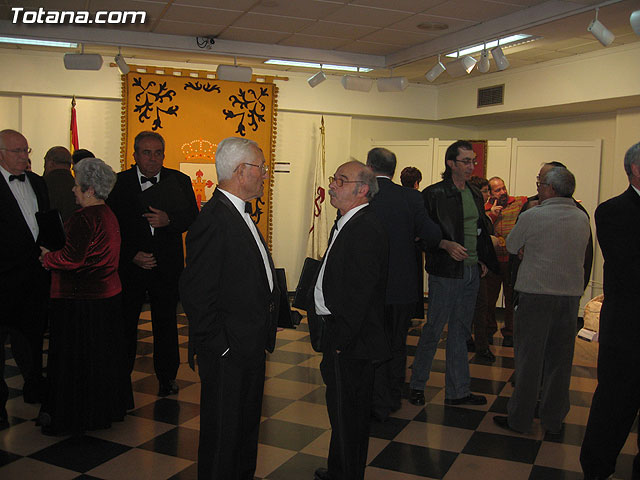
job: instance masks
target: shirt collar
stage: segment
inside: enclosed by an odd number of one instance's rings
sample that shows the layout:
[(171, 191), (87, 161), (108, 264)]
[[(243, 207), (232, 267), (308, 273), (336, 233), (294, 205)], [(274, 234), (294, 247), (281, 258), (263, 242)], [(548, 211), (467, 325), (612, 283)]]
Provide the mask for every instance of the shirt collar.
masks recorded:
[[(0, 171), (5, 178), (5, 179), (8, 185), (9, 183), (9, 178), (12, 174), (5, 169), (4, 167), (0, 166)], [(25, 177), (26, 176), (26, 172), (21, 172), (24, 173), (25, 173)]]
[[(141, 179), (143, 176), (138, 166), (136, 164), (136, 170), (138, 175), (138, 179), (139, 183), (141, 183)], [(156, 178), (157, 181), (159, 181), (160, 171), (154, 176), (152, 177), (146, 177), (149, 178)]]
[(218, 187), (218, 190), (224, 194), (229, 199), (239, 212), (240, 214), (244, 216), (245, 214), (245, 206), (246, 202), (240, 198), (230, 193), (229, 192)]
[(640, 190), (633, 185), (631, 185), (631, 186), (640, 197)]
[(369, 205), (368, 202), (353, 208), (346, 213), (342, 216), (338, 220), (336, 224), (336, 231), (340, 231), (345, 224), (360, 210)]

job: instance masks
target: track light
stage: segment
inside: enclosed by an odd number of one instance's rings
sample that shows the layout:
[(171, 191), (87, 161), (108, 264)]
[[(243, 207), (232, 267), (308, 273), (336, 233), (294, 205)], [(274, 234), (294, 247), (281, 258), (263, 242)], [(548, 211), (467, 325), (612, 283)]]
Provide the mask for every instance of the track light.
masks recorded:
[(249, 67), (243, 67), (231, 65), (219, 65), (216, 70), (216, 75), (218, 79), (222, 80), (242, 82), (250, 82), (252, 78), (252, 69)]
[(130, 68), (123, 57), (120, 52), (115, 56), (115, 62), (121, 74), (124, 75), (128, 74), (130, 70)]
[(492, 55), (496, 64), (497, 69), (500, 71), (507, 69), (510, 65), (508, 60), (504, 54), (500, 46), (498, 46), (491, 50)]
[(457, 77), (462, 76), (466, 74), (470, 74), (474, 67), (477, 62), (477, 60), (470, 56), (463, 56), (452, 62), (448, 63), (446, 68), (449, 75), (453, 77)]
[(608, 46), (615, 40), (615, 35), (602, 24), (598, 19), (598, 9), (596, 9), (596, 15), (594, 20), (590, 24), (587, 29), (604, 47)]
[(348, 75), (344, 75), (341, 80), (344, 89), (357, 91), (368, 92), (372, 89), (372, 79)]
[(479, 62), (478, 60), (477, 68), (479, 72), (484, 73), (488, 72), (490, 68), (489, 51), (485, 48), (484, 47), (481, 54)]
[(320, 84), (321, 83), (327, 79), (325, 78), (327, 78), (322, 69), (320, 71), (315, 74), (311, 77), (307, 79), (308, 84), (313, 88)]
[(103, 62), (101, 55), (97, 54), (65, 54), (63, 59), (65, 68), (68, 70), (100, 70)]
[(377, 88), (379, 92), (395, 92), (404, 91), (408, 86), (409, 82), (407, 77), (385, 77), (377, 79)]
[(630, 16), (630, 23), (632, 28), (637, 35), (640, 35), (640, 10), (635, 10), (637, 11), (632, 12)]
[(438, 62), (425, 74), (425, 78), (430, 82), (432, 82), (436, 80), (440, 74), (442, 74), (446, 69), (446, 67), (442, 63), (440, 59), (440, 55), (438, 55)]

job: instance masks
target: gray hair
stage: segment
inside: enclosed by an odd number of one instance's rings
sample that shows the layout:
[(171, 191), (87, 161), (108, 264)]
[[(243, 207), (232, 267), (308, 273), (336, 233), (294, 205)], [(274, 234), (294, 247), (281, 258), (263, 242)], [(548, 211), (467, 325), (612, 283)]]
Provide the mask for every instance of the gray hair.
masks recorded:
[(640, 165), (640, 141), (627, 150), (624, 159), (624, 168), (626, 173), (628, 177), (632, 176), (631, 164)]
[(576, 183), (574, 175), (566, 168), (560, 167), (554, 167), (545, 174), (544, 182), (553, 188), (557, 196), (570, 198), (574, 194)]
[(106, 199), (116, 183), (116, 175), (110, 166), (107, 165), (103, 160), (95, 158), (86, 158), (74, 166), (74, 170), (76, 182), (80, 187), (83, 193), (91, 187), (94, 189), (95, 197), (102, 200)]
[(151, 131), (142, 131), (135, 136), (134, 143), (134, 152), (139, 152), (139, 145), (141, 141), (150, 138), (157, 140), (161, 142), (163, 151), (165, 150), (165, 141), (163, 137), (159, 133)]
[(229, 137), (219, 142), (215, 155), (215, 163), (218, 181), (225, 181), (231, 179), (236, 168), (253, 154), (255, 149), (260, 150), (260, 148), (256, 142), (245, 138), (235, 137)]
[[(376, 194), (378, 193), (379, 189), (377, 179), (373, 170), (361, 162), (353, 159), (350, 163), (354, 163), (358, 164), (361, 168), (357, 176), (357, 181), (361, 182), (368, 186), (368, 191), (366, 195), (367, 200), (371, 201)], [(356, 189), (360, 187), (357, 185)]]

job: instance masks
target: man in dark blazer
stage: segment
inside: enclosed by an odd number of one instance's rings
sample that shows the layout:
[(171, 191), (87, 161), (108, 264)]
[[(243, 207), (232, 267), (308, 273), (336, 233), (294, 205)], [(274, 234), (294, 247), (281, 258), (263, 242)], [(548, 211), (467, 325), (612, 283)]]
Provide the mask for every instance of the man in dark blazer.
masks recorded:
[(279, 294), (274, 266), (265, 241), (250, 216), (246, 201), (263, 196), (268, 169), (262, 152), (256, 143), (247, 139), (231, 137), (220, 142), (216, 152), (216, 167), (219, 184), (188, 233), (186, 240), (187, 255), (186, 266), (180, 281), (181, 300), (189, 322), (189, 363), (194, 370), (196, 361), (201, 381), (200, 434), (198, 456), (198, 479), (203, 480), (218, 479), (241, 480), (253, 479), (256, 466), (258, 437), (265, 375), (265, 350), (273, 353), (277, 326)]
[[(604, 258), (604, 299), (600, 314), (598, 368), (598, 384), (595, 390), (581, 451), (580, 460), (586, 479), (605, 479), (614, 473), (617, 459), (640, 408), (640, 291), (640, 143), (636, 143), (625, 153), (624, 166), (630, 185), (624, 193), (603, 203), (596, 209), (595, 216), (597, 238)], [(640, 453), (634, 458), (632, 479), (640, 479)]]
[(62, 146), (54, 146), (47, 151), (44, 158), (44, 178), (47, 185), (49, 196), (50, 207), (59, 211), (63, 221), (66, 221), (78, 207), (76, 203), (75, 196), (72, 190), (75, 184), (75, 180), (70, 170), (72, 161), (72, 156), (68, 149)]
[[(136, 164), (129, 169), (118, 174), (117, 183), (106, 201), (119, 220), (122, 240), (120, 256), (119, 274), (122, 282), (123, 314), (127, 330), (124, 334), (130, 373), (133, 369), (136, 356), (138, 319), (147, 293), (150, 303), (154, 342), (154, 368), (159, 384), (158, 396), (165, 396), (177, 393), (179, 388), (175, 380), (180, 361), (179, 356), (176, 311), (178, 299), (178, 281), (184, 265), (182, 235), (196, 218), (198, 210), (190, 179), (179, 171), (163, 167), (165, 145), (163, 137), (156, 132), (144, 131), (137, 135), (134, 141), (134, 157)], [(141, 193), (149, 189), (159, 190), (161, 194), (148, 201)]]
[(49, 291), (49, 276), (38, 260), (40, 253), (38, 242), (39, 228), (35, 218), (35, 212), (48, 210), (49, 205), (47, 189), (43, 178), (26, 170), (31, 150), (25, 137), (15, 130), (2, 130), (0, 134), (0, 232), (0, 281), (2, 285), (0, 292), (0, 305), (2, 309), (0, 316), (0, 429), (8, 426), (6, 403), (8, 396), (8, 388), (4, 380), (4, 343), (9, 336), (15, 360), (24, 378), (23, 396), (26, 403), (38, 403), (43, 393), (42, 364), (42, 346), (43, 334), (46, 324), (46, 308)]
[(353, 161), (342, 165), (330, 179), (329, 192), (331, 204), (339, 210), (341, 216), (332, 230), (328, 248), (323, 258), (313, 290), (310, 294), (308, 312), (311, 322), (325, 321), (326, 328), (321, 347), (323, 354), (320, 370), (326, 386), (326, 402), (332, 429), (327, 468), (318, 468), (315, 473), (315, 480), (360, 480), (364, 478), (368, 447), (372, 392), (374, 377), (374, 362), (387, 360), (391, 354), (384, 330), (384, 307), (388, 262), (388, 243), (385, 229), (368, 205), (379, 189), (373, 172), (361, 162)]
[(426, 211), (422, 197), (418, 191), (395, 184), (392, 180), (396, 166), (396, 157), (394, 153), (384, 148), (374, 148), (368, 152), (367, 163), (376, 176), (379, 190), (370, 203), (370, 207), (380, 220), (387, 232), (389, 243), (389, 262), (385, 304), (385, 330), (391, 347), (392, 359), (376, 366), (372, 412), (373, 417), (379, 421), (385, 421), (390, 413), (400, 409), (402, 390), (405, 382), (406, 360), (407, 355), (406, 342), (409, 326), (415, 310), (416, 302), (424, 296), (418, 279), (422, 273), (416, 261), (415, 242), (418, 238), (429, 248), (437, 248), (442, 236), (439, 226), (432, 221)]

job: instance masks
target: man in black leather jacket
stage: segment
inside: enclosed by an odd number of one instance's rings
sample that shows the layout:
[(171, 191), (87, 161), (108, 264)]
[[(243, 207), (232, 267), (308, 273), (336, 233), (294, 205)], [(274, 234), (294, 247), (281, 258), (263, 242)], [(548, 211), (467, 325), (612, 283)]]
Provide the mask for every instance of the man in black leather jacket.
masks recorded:
[(480, 277), (486, 275), (487, 269), (497, 270), (497, 261), (490, 238), (481, 194), (467, 182), (471, 177), (476, 163), (471, 144), (465, 141), (457, 141), (448, 148), (445, 155), (445, 170), (442, 181), (428, 187), (423, 192), (426, 207), (430, 217), (441, 227), (443, 238), (438, 247), (427, 250), (425, 267), (429, 275), (429, 305), (427, 319), (420, 338), (412, 371), (410, 402), (416, 405), (425, 404), (424, 389), (430, 373), (432, 363), (444, 326), (448, 323), (445, 384), (445, 403), (452, 405), (466, 404), (479, 405), (486, 404), (486, 397), (471, 393), (466, 341), (469, 337)]

